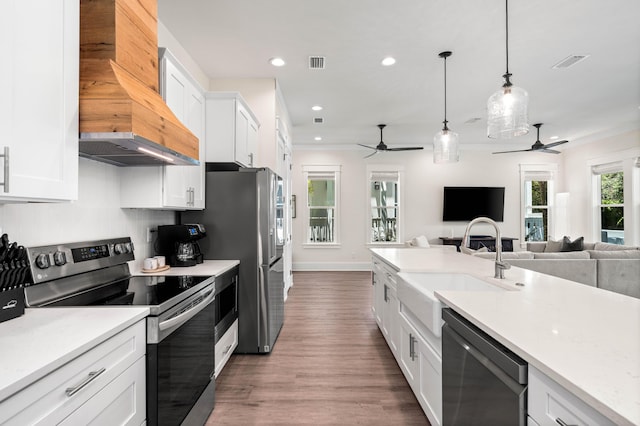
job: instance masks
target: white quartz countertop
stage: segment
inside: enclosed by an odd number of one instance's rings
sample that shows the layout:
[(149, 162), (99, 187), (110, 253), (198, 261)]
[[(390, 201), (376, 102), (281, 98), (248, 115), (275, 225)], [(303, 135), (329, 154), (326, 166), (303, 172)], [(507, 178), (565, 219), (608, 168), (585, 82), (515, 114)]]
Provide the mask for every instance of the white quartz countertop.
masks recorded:
[(54, 308), (27, 308), (22, 316), (0, 323), (0, 402), (70, 361), (95, 346), (149, 315), (149, 309), (145, 307), (93, 307), (69, 308), (58, 307)]
[[(440, 250), (407, 248), (370, 250), (396, 270), (404, 272), (447, 272), (468, 274), (517, 291), (489, 292), (437, 291), (436, 296), (445, 304), (474, 323), (481, 329), (617, 424), (640, 425), (640, 299), (634, 298), (554, 277), (515, 267), (505, 271), (505, 280), (494, 279), (494, 261), (463, 254)], [(523, 283), (523, 287), (515, 286), (516, 282)]]
[(185, 275), (200, 276), (218, 276), (231, 269), (235, 266), (239, 264), (239, 260), (204, 260), (203, 263), (188, 267), (171, 267), (167, 270), (162, 272), (143, 272), (140, 265), (133, 261), (129, 263), (130, 271), (132, 275), (166, 275), (181, 276)]

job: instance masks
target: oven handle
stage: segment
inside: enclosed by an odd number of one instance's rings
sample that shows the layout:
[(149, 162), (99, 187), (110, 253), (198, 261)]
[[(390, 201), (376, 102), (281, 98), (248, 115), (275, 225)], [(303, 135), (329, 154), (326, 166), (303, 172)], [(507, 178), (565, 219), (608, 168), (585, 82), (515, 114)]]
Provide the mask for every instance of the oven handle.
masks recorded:
[(183, 324), (197, 314), (213, 301), (215, 297), (215, 293), (212, 289), (207, 298), (202, 300), (202, 301), (190, 309), (172, 318), (165, 321), (160, 322), (158, 326), (159, 330), (162, 331), (175, 327), (175, 326)]

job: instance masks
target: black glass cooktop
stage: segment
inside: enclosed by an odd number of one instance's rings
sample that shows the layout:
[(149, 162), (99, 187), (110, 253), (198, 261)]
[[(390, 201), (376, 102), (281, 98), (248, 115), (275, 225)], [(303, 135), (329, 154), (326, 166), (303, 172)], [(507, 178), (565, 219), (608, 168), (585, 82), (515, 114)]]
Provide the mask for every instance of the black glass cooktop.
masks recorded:
[(200, 276), (133, 276), (119, 281), (92, 288), (87, 291), (57, 301), (48, 306), (85, 306), (118, 305), (153, 306), (172, 305), (205, 287), (213, 282), (212, 277)]

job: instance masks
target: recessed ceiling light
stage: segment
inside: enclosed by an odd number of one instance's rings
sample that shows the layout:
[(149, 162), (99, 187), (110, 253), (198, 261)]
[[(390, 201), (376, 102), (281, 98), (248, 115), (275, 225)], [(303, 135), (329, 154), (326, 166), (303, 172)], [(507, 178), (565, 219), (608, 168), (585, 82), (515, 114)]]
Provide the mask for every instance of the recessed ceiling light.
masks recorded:
[(312, 105), (312, 110), (315, 111), (320, 111), (324, 108), (323, 107), (318, 105), (314, 105), (313, 107)]
[(396, 62), (395, 58), (391, 57), (385, 57), (381, 62), (382, 65), (385, 66), (390, 66), (395, 64)]
[(548, 139), (553, 140), (559, 139), (559, 136), (555, 135), (553, 136), (552, 136)]
[(316, 141), (321, 141), (322, 139), (322, 137), (317, 136), (313, 139)]
[(285, 65), (285, 61), (282, 58), (278, 57), (274, 57), (269, 60), (270, 64), (277, 67), (281, 67)]

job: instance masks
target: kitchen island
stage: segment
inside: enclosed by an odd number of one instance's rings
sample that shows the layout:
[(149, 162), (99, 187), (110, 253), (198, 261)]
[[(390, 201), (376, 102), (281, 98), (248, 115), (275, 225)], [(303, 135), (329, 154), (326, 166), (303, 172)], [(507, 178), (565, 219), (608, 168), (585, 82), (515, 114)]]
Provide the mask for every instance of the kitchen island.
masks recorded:
[(386, 249), (372, 249), (373, 254), (396, 271), (466, 274), (512, 291), (471, 292), (467, 291), (436, 291), (436, 297), (525, 360), (532, 366), (559, 384), (582, 401), (616, 424), (640, 424), (640, 300), (589, 286), (515, 267), (506, 271), (504, 280), (494, 279), (494, 261), (438, 249), (392, 248)]

